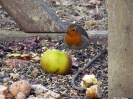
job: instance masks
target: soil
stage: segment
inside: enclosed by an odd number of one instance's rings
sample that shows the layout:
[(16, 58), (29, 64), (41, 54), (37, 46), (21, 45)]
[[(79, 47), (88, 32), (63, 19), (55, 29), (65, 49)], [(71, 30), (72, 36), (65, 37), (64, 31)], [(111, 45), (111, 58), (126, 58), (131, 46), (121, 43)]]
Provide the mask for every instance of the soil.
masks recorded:
[[(36, 41), (36, 37), (28, 38), (19, 42), (11, 41), (11, 43), (1, 42), (0, 45), (0, 86), (6, 83), (9, 88), (11, 84), (15, 82), (23, 79), (26, 80), (32, 84), (37, 84), (37, 83), (41, 84), (46, 87), (46, 88), (59, 94), (62, 96), (62, 99), (86, 99), (86, 95), (85, 92), (81, 92), (74, 89), (71, 84), (72, 77), (73, 77), (75, 73), (91, 60), (104, 48), (104, 46), (99, 44), (100, 43), (91, 43), (86, 49), (80, 50), (71, 50), (66, 47), (64, 43), (63, 38), (55, 39), (51, 39), (50, 37), (46, 36)], [(66, 0), (63, 2), (65, 0), (56, 1), (53, 0), (49, 1), (47, 0), (46, 2), (49, 7), (55, 12), (62, 22), (64, 22), (66, 26), (67, 25), (74, 23), (78, 24), (82, 26), (87, 30), (107, 30), (107, 24), (108, 26), (107, 17), (107, 10), (106, 5), (107, 1), (105, 0), (100, 0), (100, 5), (96, 4), (91, 4), (86, 0)], [(41, 68), (40, 64), (40, 60), (37, 60), (37, 57), (40, 57), (42, 53), (43, 53), (48, 49), (57, 49), (61, 51), (64, 51), (69, 54), (72, 58), (76, 59), (70, 72), (66, 75), (48, 74), (44, 72)], [(93, 70), (93, 74), (94, 74), (97, 80), (101, 82), (100, 88), (102, 89), (102, 98), (100, 99), (107, 99), (108, 95), (108, 78), (107, 76), (108, 72), (107, 53), (104, 53), (98, 60), (89, 66), (89, 68), (82, 72), (78, 77), (75, 82), (77, 86), (80, 86), (81, 81), (85, 74), (89, 75), (91, 70)], [(19, 27), (5, 11), (0, 6), (0, 30), (5, 30), (22, 31)], [(10, 54), (23, 54), (34, 55), (36, 56), (35, 61), (33, 58), (23, 57), (11, 57), (7, 56)], [(19, 76), (16, 78), (12, 77), (11, 74), (12, 73)], [(31, 95), (35, 95), (34, 91), (29, 94)], [(29, 41), (27, 43), (26, 39), (30, 40), (30, 44)], [(15, 99), (15, 97), (11, 98)]]
[[(107, 1), (105, 0), (100, 0), (100, 4), (98, 5), (94, 3), (95, 4), (90, 4), (89, 0), (57, 0), (58, 1), (52, 0), (44, 0), (47, 4), (57, 15), (63, 23), (65, 23), (66, 26), (70, 24), (74, 23), (78, 24), (82, 26), (87, 30), (107, 30), (108, 23), (107, 18)], [(5, 11), (0, 6), (0, 29), (13, 30), (21, 30), (19, 27)], [(90, 0), (93, 1), (99, 1), (97, 0)]]

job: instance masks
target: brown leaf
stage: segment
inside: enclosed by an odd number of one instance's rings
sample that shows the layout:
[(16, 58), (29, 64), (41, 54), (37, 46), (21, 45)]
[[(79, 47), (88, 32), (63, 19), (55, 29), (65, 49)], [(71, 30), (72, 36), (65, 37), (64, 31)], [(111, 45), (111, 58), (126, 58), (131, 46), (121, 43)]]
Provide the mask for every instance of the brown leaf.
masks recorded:
[(101, 1), (97, 0), (90, 0), (89, 4), (90, 2), (90, 4), (99, 5), (101, 4)]
[(80, 65), (80, 64), (76, 58), (72, 58), (72, 65), (74, 68), (78, 68)]
[(49, 5), (56, 5), (56, 1), (54, 0), (50, 0), (49, 3)]
[(15, 51), (21, 50), (23, 46), (19, 44), (16, 44), (12, 46), (9, 46), (9, 49)]
[(89, 73), (90, 75), (95, 74), (93, 73), (97, 70), (95, 68), (91, 68), (89, 69)]
[(37, 43), (36, 42), (32, 42), (28, 41), (30, 42), (26, 41), (28, 42), (23, 42), (22, 45), (27, 48), (33, 49), (37, 49), (39, 47)]
[(24, 40), (24, 42), (38, 42), (39, 40), (39, 36), (33, 36), (31, 37), (30, 37)]
[(81, 19), (85, 18), (85, 15), (77, 16), (73, 16), (72, 14), (71, 18), (72, 17), (77, 21), (81, 20)]
[(5, 59), (5, 64), (8, 66), (16, 67), (16, 66), (29, 64), (31, 62), (27, 61), (18, 59), (7, 59), (6, 61)]
[(3, 93), (5, 96), (5, 98), (13, 98), (13, 95), (10, 93), (9, 93), (5, 90), (4, 89)]

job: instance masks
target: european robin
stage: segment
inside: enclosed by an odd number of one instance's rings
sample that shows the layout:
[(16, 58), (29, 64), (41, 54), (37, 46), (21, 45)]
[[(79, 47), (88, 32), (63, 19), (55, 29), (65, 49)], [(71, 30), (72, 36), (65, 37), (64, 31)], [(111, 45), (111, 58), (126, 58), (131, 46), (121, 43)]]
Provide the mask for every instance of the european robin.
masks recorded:
[[(86, 31), (80, 26), (75, 24), (72, 24), (68, 26), (66, 34), (64, 40), (65, 43), (68, 48), (73, 49), (79, 50), (84, 48), (88, 46), (89, 42), (90, 41)], [(78, 90), (83, 91), (86, 89), (82, 88), (81, 88), (75, 85), (75, 81), (80, 73), (89, 67), (90, 67), (90, 65), (96, 61), (101, 55), (107, 51), (106, 48), (100, 52), (90, 61), (80, 70), (78, 70), (78, 71), (72, 78), (72, 82), (71, 80), (72, 86), (73, 88)]]
[(84, 48), (88, 46), (89, 42), (89, 38), (86, 31), (80, 26), (75, 24), (72, 24), (68, 26), (64, 40), (66, 46), (70, 49), (74, 49), (79, 50)]

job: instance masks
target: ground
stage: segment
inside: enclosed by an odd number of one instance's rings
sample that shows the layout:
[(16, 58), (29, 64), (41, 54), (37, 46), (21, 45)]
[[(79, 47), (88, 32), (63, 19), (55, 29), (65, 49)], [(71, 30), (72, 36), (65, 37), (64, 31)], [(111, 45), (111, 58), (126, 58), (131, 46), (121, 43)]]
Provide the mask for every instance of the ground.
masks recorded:
[[(82, 26), (87, 30), (107, 30), (107, 24), (108, 26), (107, 17), (107, 1), (105, 0), (100, 0), (100, 5), (90, 4), (89, 5), (89, 0), (82, 0), (83, 1), (85, 2), (80, 2), (81, 0), (76, 0), (76, 2), (73, 0), (66, 0), (65, 2), (60, 0), (62, 2), (55, 1), (56, 3), (55, 5), (54, 3), (49, 0), (47, 0), (47, 4), (57, 15), (60, 19), (61, 20), (66, 24), (64, 25), (70, 25), (68, 24), (74, 23), (78, 24)], [(8, 14), (4, 11), (3, 10), (1, 6), (0, 8), (0, 28), (2, 29), (6, 29), (10, 30), (14, 29), (16, 30), (20, 30), (18, 26), (17, 25)], [(52, 1), (54, 1), (55, 0), (51, 0)], [(93, 0), (91, 1), (96, 1), (94, 0)], [(95, 0), (97, 1), (99, 0)]]
[[(0, 69), (1, 67), (0, 74), (0, 85), (2, 85), (7, 82), (9, 86), (14, 82), (19, 80), (24, 79), (30, 82), (31, 84), (40, 83), (47, 88), (62, 95), (62, 99), (85, 99), (86, 95), (82, 92), (80, 92), (72, 88), (71, 84), (71, 80), (73, 76), (77, 71), (78, 69), (83, 68), (83, 66), (102, 50), (103, 46), (97, 43), (96, 44), (92, 43), (85, 49), (79, 51), (75, 50), (71, 50), (65, 47), (62, 36), (58, 39), (51, 39), (50, 37), (46, 36), (44, 38), (38, 39), (34, 36), (31, 41), (27, 43), (27, 39), (24, 40), (19, 42), (11, 41), (13, 43), (8, 44), (5, 42), (0, 44)], [(94, 5), (84, 2), (69, 0), (70, 1), (65, 4), (62, 2), (57, 2), (56, 0), (56, 5), (52, 2), (47, 1), (48, 6), (52, 7), (51, 8), (63, 22), (67, 25), (71, 23), (74, 23), (82, 25), (86, 30), (107, 30), (107, 26), (108, 24), (107, 19), (107, 15), (106, 0), (100, 0), (102, 4), (98, 5)], [(36, 57), (40, 57), (42, 53), (48, 49), (52, 48), (67, 52), (68, 54), (77, 59), (76, 64), (77, 65), (73, 65), (72, 69), (68, 75), (47, 74), (42, 71), (39, 60), (31, 58), (23, 57), (19, 58), (14, 56), (10, 57), (7, 55), (12, 54), (17, 54), (24, 55), (22, 54), (35, 55)], [(90, 73), (90, 70), (93, 70), (94, 75), (95, 75), (98, 80), (98, 81), (102, 82), (101, 86), (103, 94), (102, 95), (102, 99), (107, 99), (108, 92), (108, 88), (107, 86), (108, 82), (107, 73), (108, 75), (107, 53), (103, 55), (94, 63), (87, 69), (81, 73), (76, 81), (76, 85), (80, 86), (80, 82), (83, 76)], [(0, 29), (5, 30), (11, 30), (18, 31), (22, 30), (19, 27), (5, 11), (0, 6)], [(12, 78), (11, 73), (20, 75), (16, 78)], [(33, 93), (32, 91), (30, 95), (34, 95), (34, 91)], [(14, 60), (9, 60), (11, 59), (16, 59)], [(14, 65), (14, 68), (11, 66)], [(21, 60), (22, 62), (18, 61)]]

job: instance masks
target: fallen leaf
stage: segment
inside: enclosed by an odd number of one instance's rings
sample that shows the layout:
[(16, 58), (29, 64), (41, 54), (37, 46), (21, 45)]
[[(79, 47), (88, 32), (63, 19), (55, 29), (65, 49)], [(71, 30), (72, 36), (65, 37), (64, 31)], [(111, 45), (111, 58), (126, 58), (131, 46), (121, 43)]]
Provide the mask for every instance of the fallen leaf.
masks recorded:
[(50, 0), (48, 4), (52, 6), (55, 5), (56, 5), (56, 1), (54, 0)]
[(16, 44), (13, 42), (10, 43), (6, 46), (5, 46), (3, 50), (6, 51), (12, 51), (10, 50), (16, 51), (20, 50), (24, 47), (20, 44)]
[(76, 58), (72, 58), (72, 67), (77, 68), (81, 65), (80, 64)]
[(7, 59), (6, 61), (5, 59), (5, 64), (8, 66), (15, 67), (21, 65), (25, 65), (31, 63), (31, 62), (23, 60), (17, 59)]
[(17, 73), (11, 73), (9, 74), (12, 79), (18, 79), (19, 78), (19, 74)]
[(10, 93), (9, 93), (5, 90), (4, 89), (3, 93), (6, 99), (7, 98), (13, 98), (14, 96)]
[(14, 45), (9, 47), (10, 50), (17, 51), (22, 49), (24, 47), (20, 44), (14, 44)]
[(32, 42), (28, 41), (30, 42), (23, 42), (22, 45), (28, 49), (28, 48), (33, 49), (37, 49), (39, 47), (37, 43), (36, 42)]
[(97, 0), (90, 0), (89, 4), (90, 2), (90, 4), (99, 5), (101, 4), (101, 1)]
[(21, 54), (15, 53), (13, 54), (7, 54), (8, 59), (9, 58), (13, 58), (11, 57), (16, 58), (20, 58), (21, 56)]
[(38, 36), (33, 36), (28, 38), (27, 38), (23, 41), (26, 42), (36, 42), (37, 43), (39, 41), (40, 37)]

